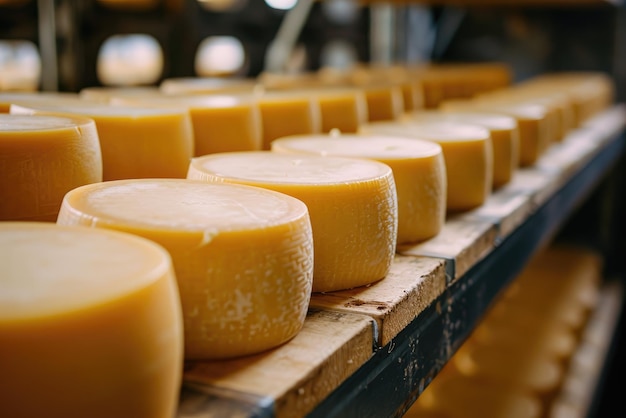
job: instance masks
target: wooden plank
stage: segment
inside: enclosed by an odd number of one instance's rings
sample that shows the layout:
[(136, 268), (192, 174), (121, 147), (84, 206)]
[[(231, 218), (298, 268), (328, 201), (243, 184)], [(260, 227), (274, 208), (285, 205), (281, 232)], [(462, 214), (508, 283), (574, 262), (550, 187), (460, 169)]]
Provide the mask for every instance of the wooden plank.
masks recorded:
[(480, 220), (493, 222), (497, 228), (497, 232), (496, 241), (499, 242), (511, 233), (528, 218), (533, 211), (534, 207), (530, 194), (510, 191), (511, 190), (503, 189), (495, 192), (491, 195), (485, 204), (478, 208), (461, 215), (461, 218), (465, 220)]
[(423, 256), (447, 259), (446, 271), (451, 283), (459, 278), (493, 249), (495, 245), (497, 233), (496, 224), (492, 221), (474, 219), (470, 220), (463, 219), (463, 214), (458, 214), (449, 217), (438, 235), (422, 243), (398, 247), (398, 253), (404, 255)]
[(529, 168), (518, 169), (515, 174), (512, 181), (499, 190), (500, 193), (509, 193), (513, 195), (520, 194), (529, 195), (533, 210), (545, 203), (559, 188), (561, 184), (557, 175), (553, 173), (541, 171), (534, 167), (527, 167)]
[[(341, 383), (371, 357), (374, 347), (374, 322), (370, 317), (342, 312), (321, 311), (311, 308), (303, 328), (295, 338), (280, 347), (260, 354), (229, 360), (191, 362), (185, 365), (183, 383), (193, 391), (192, 403), (201, 403), (203, 410), (210, 415), (213, 408), (223, 411), (223, 416), (249, 416), (244, 412), (257, 409), (262, 410), (272, 404), (275, 417), (304, 416), (309, 412)], [(179, 418), (190, 409), (189, 402), (181, 402)], [(199, 400), (199, 394), (206, 395)]]
[(445, 290), (446, 285), (445, 268), (445, 261), (440, 259), (397, 255), (396, 256), (390, 272), (384, 279), (370, 285), (353, 289), (333, 292), (312, 294), (311, 307), (356, 313), (370, 316), (375, 319), (378, 327), (378, 345), (382, 347), (389, 342)]

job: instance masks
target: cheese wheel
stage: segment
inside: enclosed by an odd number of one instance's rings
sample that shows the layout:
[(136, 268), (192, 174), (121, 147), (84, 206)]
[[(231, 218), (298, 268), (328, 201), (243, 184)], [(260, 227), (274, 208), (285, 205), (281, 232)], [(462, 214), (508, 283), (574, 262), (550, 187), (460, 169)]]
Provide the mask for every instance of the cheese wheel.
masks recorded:
[(477, 126), (453, 122), (410, 123), (406, 122), (382, 122), (363, 125), (360, 130), (361, 133), (398, 135), (436, 142), (442, 147), (446, 167), (447, 189), (446, 205), (448, 211), (465, 211), (482, 205), (491, 194), (493, 173), (493, 149), (489, 131), (485, 128)]
[(393, 172), (398, 202), (398, 221), (397, 244), (403, 244), (422, 241), (433, 237), (439, 233), (445, 222), (447, 184), (444, 159), (441, 146), (433, 142), (402, 137), (373, 135), (333, 135), (329, 136), (306, 135), (280, 138), (272, 142), (272, 151), (282, 153), (299, 153), (374, 159), (390, 166)]
[(185, 109), (147, 108), (110, 106), (102, 104), (60, 105), (52, 103), (21, 102), (11, 105), (11, 114), (33, 114), (49, 112), (61, 112), (67, 114), (87, 116), (95, 121), (100, 141), (102, 156), (104, 181), (122, 179), (145, 178), (184, 178), (188, 164), (194, 153), (193, 132), (189, 114)]
[(0, 416), (15, 418), (48, 417), (53, 418), (143, 418), (172, 417), (177, 407), (183, 364), (183, 343), (181, 309), (170, 257), (163, 248), (145, 239), (117, 232), (33, 222), (0, 222), (0, 263), (2, 270), (0, 283)]
[(190, 115), (193, 128), (194, 144), (194, 157), (219, 152), (257, 150), (261, 149), (262, 131), (260, 113), (257, 103), (250, 97), (243, 95), (215, 95), (171, 96), (135, 98), (131, 97), (114, 97), (110, 100), (112, 104), (182, 108), (187, 109)]
[(21, 220), (55, 221), (64, 195), (70, 190), (81, 185), (102, 181), (102, 160), (97, 129), (93, 120), (84, 117), (72, 116), (24, 116), (0, 114), (0, 221)]
[(359, 86), (365, 94), (368, 112), (368, 121), (386, 121), (398, 119), (404, 111), (403, 94), (401, 88), (392, 84), (373, 84), (371, 85)]
[(171, 179), (137, 179), (106, 182), (77, 188), (66, 195), (58, 220), (60, 224), (89, 226), (127, 231), (150, 239), (164, 246), (171, 253), (178, 282), (184, 315), (185, 359), (212, 359), (234, 357), (255, 353), (275, 347), (294, 337), (303, 325), (311, 293), (313, 254), (311, 226), (306, 206), (292, 197), (259, 188)]
[(397, 198), (392, 171), (388, 165), (372, 160), (304, 155), (287, 155), (270, 152), (252, 152), (224, 153), (195, 158), (190, 164), (188, 178), (214, 182), (240, 183), (267, 188), (291, 195), (303, 201), (308, 206), (313, 230), (315, 259), (314, 266), (313, 291), (320, 292), (346, 289), (369, 284), (384, 278), (389, 271), (395, 252), (398, 222), (397, 213)]
[(305, 92), (293, 92), (272, 92), (256, 94), (255, 96), (260, 109), (262, 124), (262, 150), (270, 150), (272, 141), (277, 138), (290, 135), (320, 133), (322, 128), (320, 103), (313, 97)]
[(368, 110), (367, 103), (364, 93), (359, 89), (328, 89), (318, 88), (312, 96), (319, 102), (321, 121), (321, 132), (327, 133), (335, 129), (345, 133), (353, 133), (357, 132), (360, 125), (367, 122), (368, 118)]
[(481, 112), (458, 112), (420, 111), (405, 114), (403, 120), (419, 122), (439, 122), (443, 121), (458, 122), (482, 126), (486, 128), (490, 131), (493, 150), (493, 189), (498, 188), (510, 182), (514, 175), (515, 171), (519, 166), (519, 130), (516, 119), (505, 115)]

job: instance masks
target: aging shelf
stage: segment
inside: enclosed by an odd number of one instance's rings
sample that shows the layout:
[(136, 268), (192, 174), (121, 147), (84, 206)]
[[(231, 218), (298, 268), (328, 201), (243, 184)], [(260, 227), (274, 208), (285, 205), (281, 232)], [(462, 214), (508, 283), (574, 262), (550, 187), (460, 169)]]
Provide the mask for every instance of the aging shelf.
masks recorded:
[(625, 107), (618, 105), (598, 115), (559, 143), (554, 144), (535, 166), (518, 170), (513, 181), (492, 195), (486, 204), (475, 210), (450, 217), (439, 236), (420, 244), (399, 248), (389, 276), (373, 285), (356, 289), (313, 295), (304, 328), (294, 339), (279, 348), (260, 354), (234, 360), (189, 362), (185, 366), (183, 389), (177, 418), (195, 418), (213, 416), (270, 417), (368, 417), (399, 416), (408, 408), (463, 342), (499, 293), (515, 278), (536, 251), (550, 242), (569, 217), (615, 166), (624, 153)]

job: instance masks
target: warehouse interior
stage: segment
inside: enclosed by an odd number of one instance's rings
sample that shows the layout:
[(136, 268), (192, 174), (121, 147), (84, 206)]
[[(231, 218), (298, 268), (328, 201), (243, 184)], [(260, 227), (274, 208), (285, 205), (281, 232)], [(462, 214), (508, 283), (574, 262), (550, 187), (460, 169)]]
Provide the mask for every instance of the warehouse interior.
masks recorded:
[[(290, 395), (249, 392), (222, 382), (261, 361), (262, 356), (249, 364), (205, 368), (219, 378), (202, 377), (202, 365), (186, 363), (176, 417), (231, 416), (261, 417), (278, 416), (343, 417), (356, 416), (457, 417), (453, 412), (429, 411), (429, 395), (421, 396), (439, 376), (447, 375), (452, 358), (497, 302), (510, 296), (517, 278), (538, 254), (553, 243), (575, 244), (601, 255), (601, 284), (611, 288), (608, 305), (615, 303), (600, 360), (588, 375), (581, 371), (571, 387), (559, 386), (565, 392), (578, 384), (587, 388), (579, 406), (571, 393), (559, 407), (526, 417), (626, 417), (620, 381), (626, 371), (625, 254), (626, 167), (623, 126), (625, 119), (621, 106), (626, 99), (626, 4), (620, 0), (171, 0), (0, 0), (0, 104), (17, 94), (56, 93), (77, 94), (89, 88), (115, 89), (156, 88), (174, 79), (257, 80), (336, 72), (345, 73), (365, 68), (437, 68), (496, 63), (510, 70), (510, 84), (516, 85), (546, 74), (598, 74), (610, 81), (613, 101), (603, 110), (622, 122), (588, 165), (579, 164), (562, 185), (537, 204), (507, 237), (497, 238), (487, 255), (481, 254), (458, 281), (453, 281), (390, 340), (384, 340), (381, 323), (373, 325), (382, 343), (374, 341), (373, 353), (361, 366), (334, 380), (322, 365), (309, 372), (286, 391), (297, 398), (298, 388), (314, 376), (320, 391), (306, 407), (290, 409)], [(339, 298), (340, 311), (360, 298), (348, 292)], [(602, 129), (600, 118), (594, 123), (580, 132)], [(329, 305), (320, 302), (311, 312)], [(468, 417), (485, 415), (466, 411)], [(449, 301), (458, 297), (460, 307)], [(290, 367), (287, 360), (276, 367)], [(451, 329), (446, 320), (459, 325)]]

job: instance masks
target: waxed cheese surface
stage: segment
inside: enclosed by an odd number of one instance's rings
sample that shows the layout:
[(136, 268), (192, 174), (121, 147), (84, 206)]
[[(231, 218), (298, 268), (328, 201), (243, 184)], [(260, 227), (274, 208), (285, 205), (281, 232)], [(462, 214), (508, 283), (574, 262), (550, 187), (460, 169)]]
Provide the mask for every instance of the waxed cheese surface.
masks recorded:
[(65, 227), (49, 223), (23, 222), (2, 222), (0, 226), (0, 263), (2, 267), (0, 286), (0, 416), (16, 418), (46, 417), (55, 418), (170, 418), (177, 408), (183, 365), (183, 337), (181, 308), (170, 256), (163, 248), (150, 241), (129, 234), (79, 227)]
[(303, 325), (310, 298), (313, 272), (313, 247), (311, 227), (306, 204), (289, 196), (261, 188), (229, 184), (213, 184), (182, 179), (138, 179), (106, 182), (75, 189), (66, 196), (59, 217), (59, 223), (81, 225), (122, 230), (148, 238), (164, 246), (172, 256), (180, 291), (185, 327), (185, 358), (190, 359), (213, 359), (234, 357), (255, 353), (275, 347), (294, 337)]
[(220, 153), (192, 159), (187, 178), (213, 182), (239, 183), (267, 188), (290, 195), (304, 202), (309, 209), (315, 246), (313, 291), (329, 291), (365, 285), (384, 278), (389, 270), (395, 249), (398, 222), (397, 213), (397, 197), (392, 172), (389, 166), (373, 160), (305, 155), (285, 155), (267, 151)]
[(98, 133), (94, 122), (89, 118), (69, 116), (31, 116), (0, 114), (0, 202), (0, 220), (15, 220), (55, 221), (65, 193), (78, 186), (103, 181), (103, 166)]

